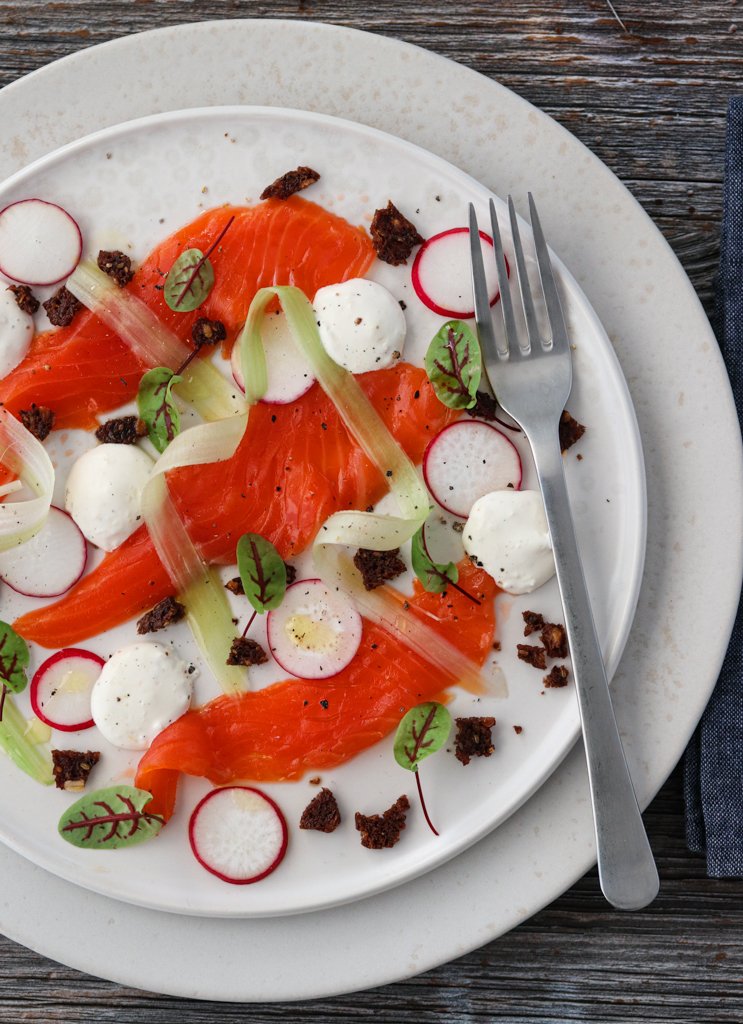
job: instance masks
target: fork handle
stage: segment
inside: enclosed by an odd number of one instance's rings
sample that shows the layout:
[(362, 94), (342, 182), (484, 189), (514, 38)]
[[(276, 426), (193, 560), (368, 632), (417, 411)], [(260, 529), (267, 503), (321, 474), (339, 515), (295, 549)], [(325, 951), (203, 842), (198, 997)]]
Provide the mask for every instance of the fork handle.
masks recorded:
[(595, 827), (600, 886), (607, 900), (617, 908), (627, 910), (639, 909), (651, 903), (659, 890), (659, 878), (633, 787), (613, 711), (605, 669), (591, 609), (574, 528), (557, 434), (555, 430), (540, 436), (529, 436), (535, 461), (554, 553), (557, 580), (562, 600), (584, 738)]

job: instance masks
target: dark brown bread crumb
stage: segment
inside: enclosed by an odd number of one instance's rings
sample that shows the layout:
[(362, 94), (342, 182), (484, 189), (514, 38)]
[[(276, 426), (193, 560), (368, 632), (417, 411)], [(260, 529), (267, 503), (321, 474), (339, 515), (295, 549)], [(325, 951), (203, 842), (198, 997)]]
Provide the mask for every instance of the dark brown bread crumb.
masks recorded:
[(331, 833), (341, 824), (341, 817), (336, 798), (330, 790), (323, 787), (310, 802), (302, 813), (299, 825), (300, 829), (320, 831), (326, 833)]
[(492, 649), (497, 652), (500, 652), (502, 648), (501, 643), (500, 641), (495, 641), (492, 645)]
[[(244, 595), (244, 589), (240, 576), (236, 576), (225, 583), (225, 588), (235, 595)], [(291, 584), (295, 581), (297, 573), (295, 565), (285, 562), (286, 576), (286, 581), (287, 585)]]
[(562, 665), (555, 665), (545, 677), (543, 681), (546, 688), (561, 688), (566, 686), (568, 682), (568, 670), (566, 666)]
[(233, 640), (227, 660), (227, 665), (251, 666), (263, 664), (268, 661), (268, 657), (263, 647), (255, 640), (243, 637), (237, 637)]
[(480, 717), (475, 716), (455, 719), (457, 730), (455, 741), (455, 753), (458, 760), (464, 765), (468, 764), (473, 756), (483, 756), (488, 757), (493, 753), (492, 730), (496, 723), (496, 719), (492, 717)]
[(88, 777), (92, 769), (100, 759), (100, 753), (92, 751), (52, 750), (53, 770), (53, 776), (57, 788), (69, 791), (79, 791), (84, 789)]
[(19, 414), (22, 423), (27, 430), (35, 436), (38, 440), (43, 441), (50, 433), (54, 425), (55, 419), (55, 415), (53, 411), (47, 407), (37, 405), (33, 402), (29, 410), (20, 410)]
[(527, 637), (533, 633), (541, 630), (544, 625), (544, 621), (543, 616), (539, 613), (527, 610), (522, 613), (522, 616), (525, 623), (524, 636)]
[(196, 348), (199, 349), (205, 345), (217, 344), (225, 340), (227, 335), (226, 327), (222, 321), (209, 319), (204, 317), (199, 317), (192, 326), (191, 336)]
[(559, 423), (559, 436), (561, 451), (564, 453), (570, 448), (584, 435), (586, 427), (575, 420), (567, 410), (564, 410)]
[(546, 653), (543, 647), (521, 644), (517, 644), (517, 653), (519, 659), (536, 668), (542, 670), (546, 670)]
[(561, 659), (568, 657), (568, 649), (566, 632), (564, 626), (560, 624), (545, 623), (541, 632), (541, 639), (547, 654), (550, 658)]
[(476, 401), (475, 405), (466, 410), (468, 415), (491, 422), (495, 420), (497, 415), (497, 403), (495, 399), (486, 392), (478, 391), (476, 394)]
[(97, 261), (98, 268), (111, 277), (120, 288), (124, 287), (132, 280), (134, 273), (130, 257), (118, 250), (112, 251), (99, 250)]
[(147, 432), (145, 423), (134, 415), (123, 416), (105, 421), (96, 431), (95, 436), (101, 443), (134, 445), (139, 438), (145, 436)]
[(388, 581), (394, 579), (406, 571), (406, 565), (399, 557), (399, 548), (388, 551), (377, 551), (370, 549), (360, 548), (354, 556), (353, 561), (362, 576), (364, 586), (367, 591), (373, 590)]
[(38, 311), (40, 304), (33, 294), (30, 288), (25, 285), (10, 285), (7, 290), (11, 291), (14, 295), (17, 306), (24, 312), (30, 315), (34, 315)]
[(140, 618), (137, 623), (137, 634), (143, 635), (163, 629), (183, 619), (186, 613), (186, 608), (171, 595), (162, 600), (152, 609)]
[(523, 731), (523, 727), (519, 725), (515, 725), (513, 726), (514, 732), (518, 735), (520, 735)]
[(414, 247), (423, 243), (424, 239), (420, 235), (414, 225), (396, 208), (392, 202), (388, 201), (387, 207), (376, 210), (371, 223), (370, 231), (374, 248), (379, 259), (392, 265), (405, 264)]
[(43, 306), (52, 325), (62, 327), (70, 326), (77, 312), (82, 309), (82, 305), (74, 295), (62, 286), (52, 297), (44, 302)]
[(318, 776), (314, 776), (308, 780), (310, 784), (315, 786), (320, 784), (321, 780), (322, 779)]
[(285, 173), (264, 189), (260, 197), (263, 200), (271, 198), (285, 200), (296, 193), (305, 189), (319, 180), (320, 174), (308, 166), (300, 166), (293, 170)]
[(406, 795), (401, 795), (393, 805), (382, 813), (368, 816), (355, 812), (355, 826), (361, 835), (361, 845), (369, 849), (393, 848), (399, 840), (401, 832), (406, 828), (406, 813), (409, 809), (410, 805)]

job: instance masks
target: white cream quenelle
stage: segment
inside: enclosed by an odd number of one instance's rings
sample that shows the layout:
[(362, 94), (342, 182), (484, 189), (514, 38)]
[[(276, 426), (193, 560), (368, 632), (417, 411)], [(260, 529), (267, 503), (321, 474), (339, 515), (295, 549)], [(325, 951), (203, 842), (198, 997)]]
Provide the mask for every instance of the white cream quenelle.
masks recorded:
[(313, 304), (323, 346), (334, 361), (351, 373), (361, 373), (391, 366), (401, 357), (406, 333), (406, 321), (399, 303), (388, 290), (376, 282), (365, 279), (353, 279), (340, 284), (323, 287), (316, 293)]
[(555, 573), (554, 559), (541, 494), (535, 491), (506, 489), (489, 493), (477, 500), (472, 508), (462, 534), (465, 550), (491, 575), (502, 590), (515, 595), (530, 593), (548, 581)]
[(92, 543), (106, 551), (112, 551), (131, 535), (141, 523), (140, 504), (142, 491), (149, 477), (153, 462), (147, 454), (136, 446), (116, 444), (102, 444), (83, 454), (74, 464), (69, 474), (66, 488), (65, 507), (85, 537)]
[(104, 666), (92, 689), (91, 706), (93, 720), (105, 738), (113, 745), (125, 749), (142, 750), (148, 747), (156, 735), (187, 711), (191, 701), (194, 675), (192, 668), (169, 649), (158, 643), (139, 642), (119, 649)]

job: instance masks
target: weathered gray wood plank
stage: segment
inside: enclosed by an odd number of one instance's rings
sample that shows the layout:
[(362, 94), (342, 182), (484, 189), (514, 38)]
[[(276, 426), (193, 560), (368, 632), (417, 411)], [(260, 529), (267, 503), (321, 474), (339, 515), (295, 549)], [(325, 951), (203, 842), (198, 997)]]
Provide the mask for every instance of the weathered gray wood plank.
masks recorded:
[[(743, 89), (743, 5), (731, 0), (666, 3), (661, 0), (614, 0), (631, 33), (622, 33), (602, 0), (508, 0), (467, 0), (454, 6), (449, 0), (281, 0), (263, 4), (248, 0), (141, 0), (124, 4), (119, 0), (0, 0), (0, 86), (79, 48), (137, 30), (217, 17), (299, 17), (364, 28), (425, 46), (496, 78), (546, 110), (597, 153), (624, 181), (667, 236), (709, 310), (717, 261), (723, 166), (725, 108), (728, 96)], [(0, 940), (0, 1021), (122, 1024), (239, 1021), (243, 1024), (362, 1021), (470, 1024), (494, 1021), (516, 1024), (640, 1022), (644, 1024), (739, 1024), (743, 1017), (743, 881), (706, 879), (702, 860), (689, 856), (684, 847), (680, 777), (677, 771), (646, 814), (663, 881), (660, 899), (644, 913), (624, 915), (611, 911), (598, 896), (596, 880), (591, 876), (519, 929), (461, 960), (411, 981), (366, 994), (291, 1006), (243, 1007), (185, 1002), (124, 989), (62, 968), (6, 940)]]

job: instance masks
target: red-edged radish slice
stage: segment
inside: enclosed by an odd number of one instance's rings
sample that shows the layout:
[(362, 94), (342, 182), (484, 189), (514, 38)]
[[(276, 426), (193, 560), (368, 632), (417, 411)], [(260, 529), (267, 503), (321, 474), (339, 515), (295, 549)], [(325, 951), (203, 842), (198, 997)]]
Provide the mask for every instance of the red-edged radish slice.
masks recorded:
[(284, 858), (288, 840), (288, 831), (284, 815), (274, 801), (257, 789), (241, 786), (231, 786), (212, 790), (202, 799), (192, 813), (189, 824), (189, 839), (194, 856), (204, 868), (224, 881), (234, 884), (250, 884), (261, 880), (274, 871)]
[[(287, 324), (285, 315), (280, 311), (265, 318), (261, 331), (266, 358), (268, 378), (268, 388), (261, 401), (268, 404), (288, 404), (296, 400), (306, 393), (316, 381), (311, 366), (297, 348)], [(243, 392), (245, 391), (239, 345), (235, 344), (232, 349), (231, 366), (234, 380)]]
[(340, 593), (330, 590), (320, 579), (307, 579), (296, 582), (288, 587), (283, 601), (279, 608), (269, 611), (267, 618), (267, 633), (270, 650), (278, 664), (287, 672), (297, 677), (309, 679), (324, 679), (336, 675), (352, 661), (360, 645), (362, 633), (362, 619), (354, 607)]
[[(441, 510), (434, 510), (424, 525), (423, 530), (423, 542), (425, 550), (433, 561), (443, 565), (451, 562), (458, 563), (465, 555), (461, 531), (462, 525), (459, 517), (454, 516)], [(453, 529), (455, 525), (459, 527), (459, 531)]]
[(466, 518), (476, 500), (489, 492), (508, 488), (519, 489), (521, 484), (522, 468), (519, 454), (512, 442), (505, 435), (488, 423), (473, 421), (458, 421), (445, 428), (429, 444), (423, 457), (423, 471), (426, 484), (435, 501), (444, 509), (461, 518)]
[(13, 203), (0, 211), (0, 271), (11, 279), (25, 284), (41, 286), (55, 284), (71, 275), (78, 263), (82, 253), (82, 236), (77, 222), (61, 206), (36, 198)]
[(0, 576), (15, 592), (32, 597), (57, 597), (67, 592), (82, 576), (87, 562), (87, 546), (84, 537), (72, 518), (61, 509), (51, 505), (45, 524), (38, 532), (22, 544), (0, 553)]
[[(448, 229), (429, 238), (418, 251), (413, 264), (411, 278), (414, 289), (420, 300), (432, 311), (444, 317), (465, 319), (474, 317), (469, 241), (469, 229), (465, 227)], [(498, 300), (499, 292), (492, 238), (480, 230), (480, 235), (485, 273), (491, 306)]]
[(30, 346), (34, 332), (34, 322), (32, 316), (20, 309), (12, 292), (0, 285), (0, 379), (12, 371), (25, 356)]
[(92, 727), (94, 723), (91, 712), (91, 691), (105, 664), (104, 660), (96, 654), (82, 649), (69, 648), (60, 651), (48, 658), (37, 670), (32, 679), (30, 693), (32, 709), (37, 717), (51, 727), (66, 732), (83, 730)]

